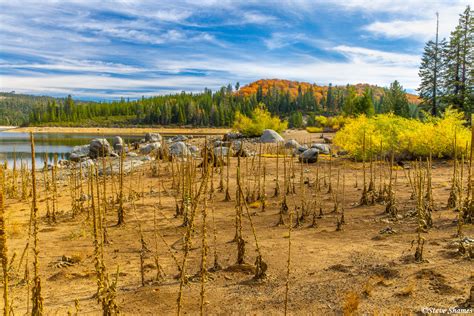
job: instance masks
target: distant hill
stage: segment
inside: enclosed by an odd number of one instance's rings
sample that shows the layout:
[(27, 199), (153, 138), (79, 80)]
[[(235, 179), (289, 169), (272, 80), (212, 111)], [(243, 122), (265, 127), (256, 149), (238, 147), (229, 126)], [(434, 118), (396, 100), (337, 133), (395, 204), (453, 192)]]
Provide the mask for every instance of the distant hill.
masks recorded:
[[(110, 102), (95, 102), (45, 96), (36, 96), (21, 94), (0, 92), (0, 125), (21, 125), (82, 126), (124, 126), (150, 124), (170, 125), (175, 124), (184, 124), (196, 126), (231, 126), (236, 112), (239, 111), (247, 115), (261, 102), (265, 103), (270, 112), (286, 119), (295, 113), (318, 113), (328, 115), (340, 113), (346, 96), (347, 86), (331, 86), (331, 93), (328, 93), (330, 86), (320, 86), (312, 83), (277, 79), (262, 79), (243, 86), (237, 91), (225, 87), (212, 93), (206, 90), (201, 93), (180, 93), (154, 96), (137, 100), (127, 100), (123, 99)], [(365, 84), (355, 84), (356, 93), (360, 95), (368, 86), (372, 89), (374, 100), (374, 107), (376, 111), (380, 108), (385, 89), (381, 87)], [(416, 104), (420, 103), (419, 98), (412, 94), (407, 94), (409, 102)]]
[[(237, 94), (244, 96), (249, 96), (257, 93), (257, 91), (261, 85), (263, 94), (265, 94), (271, 89), (275, 88), (280, 91), (289, 93), (292, 98), (296, 98), (298, 94), (298, 90), (300, 86), (303, 93), (313, 88), (314, 95), (319, 103), (327, 93), (328, 89), (328, 86), (321, 86), (307, 82), (303, 82), (280, 79), (261, 79), (248, 84), (240, 88)], [(378, 86), (360, 83), (353, 85), (360, 96), (367, 87), (371, 87), (375, 99), (380, 99), (384, 92), (384, 88)], [(409, 103), (419, 104), (421, 101), (417, 95), (406, 93)], [(341, 89), (345, 90), (347, 86), (333, 86), (334, 89)]]
[(21, 94), (17, 94), (13, 92), (0, 92), (0, 125), (14, 125), (16, 126), (24, 124), (28, 122), (29, 116), (34, 106), (45, 103), (49, 101), (54, 100), (54, 98), (45, 96), (36, 96)]

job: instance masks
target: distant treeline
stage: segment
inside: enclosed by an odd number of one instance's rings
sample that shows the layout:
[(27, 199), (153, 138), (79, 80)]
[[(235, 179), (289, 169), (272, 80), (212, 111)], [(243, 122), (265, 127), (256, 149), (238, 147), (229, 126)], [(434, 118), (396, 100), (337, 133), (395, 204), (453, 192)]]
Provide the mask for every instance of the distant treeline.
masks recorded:
[[(123, 99), (112, 102), (95, 102), (75, 101), (70, 95), (66, 98), (33, 97), (13, 94), (2, 94), (3, 98), (0, 101), (0, 109), (5, 104), (19, 104), (18, 114), (12, 113), (4, 124), (19, 124), (73, 126), (169, 125), (216, 126), (232, 126), (237, 111), (248, 116), (260, 103), (264, 103), (270, 112), (283, 118), (288, 119), (291, 127), (299, 127), (303, 125), (302, 115), (309, 117), (309, 126), (313, 117), (318, 114), (332, 115), (344, 112), (348, 114), (364, 113), (371, 114), (397, 110), (387, 103), (391, 90), (367, 85), (321, 87), (314, 85), (292, 81), (274, 80), (260, 80), (254, 92), (249, 92), (249, 87), (255, 86), (255, 82), (242, 88), (229, 85), (214, 92), (208, 89), (201, 93), (182, 93), (129, 100)], [(400, 90), (405, 99), (406, 106), (410, 105), (405, 93)], [(403, 89), (398, 84), (397, 89)]]

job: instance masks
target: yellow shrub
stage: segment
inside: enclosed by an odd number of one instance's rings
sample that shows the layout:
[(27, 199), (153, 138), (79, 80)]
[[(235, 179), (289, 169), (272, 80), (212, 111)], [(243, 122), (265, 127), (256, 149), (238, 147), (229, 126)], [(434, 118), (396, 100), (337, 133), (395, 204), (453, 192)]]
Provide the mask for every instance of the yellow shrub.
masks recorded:
[(312, 127), (308, 126), (307, 128), (306, 126), (306, 130), (310, 133), (319, 133), (323, 132), (323, 128), (321, 127)]
[(327, 117), (320, 115), (319, 116), (315, 116), (315, 120), (317, 127), (326, 128), (330, 128), (336, 130), (340, 129), (344, 125), (347, 120), (347, 118), (341, 115), (331, 117)]
[(244, 135), (249, 137), (258, 136), (262, 135), (265, 129), (272, 129), (278, 132), (281, 132), (287, 129), (288, 125), (288, 121), (282, 121), (276, 116), (272, 116), (270, 112), (267, 110), (263, 104), (261, 104), (254, 109), (250, 117), (245, 116), (239, 112), (236, 113), (233, 128), (240, 132)]
[(371, 154), (388, 154), (392, 149), (397, 154), (419, 157), (431, 154), (435, 157), (452, 157), (454, 152), (454, 141), (456, 133), (457, 148), (458, 152), (465, 150), (466, 146), (470, 146), (470, 131), (464, 125), (463, 114), (449, 107), (441, 118), (429, 117), (424, 122), (417, 120), (404, 118), (390, 114), (377, 115), (369, 118), (363, 115), (348, 120), (346, 124), (334, 137), (334, 144), (343, 148), (356, 158), (362, 159), (364, 132), (366, 140), (366, 158)]

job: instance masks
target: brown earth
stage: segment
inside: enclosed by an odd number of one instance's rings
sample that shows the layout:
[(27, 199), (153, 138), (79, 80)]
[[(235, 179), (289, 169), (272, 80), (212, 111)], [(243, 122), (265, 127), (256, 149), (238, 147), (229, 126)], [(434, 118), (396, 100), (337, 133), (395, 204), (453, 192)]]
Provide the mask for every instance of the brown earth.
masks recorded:
[[(474, 262), (461, 256), (450, 245), (455, 239), (457, 213), (446, 208), (452, 171), (452, 162), (434, 161), (433, 184), (436, 211), (433, 215), (434, 227), (421, 235), (426, 239), (423, 263), (415, 263), (413, 257), (415, 250), (411, 242), (416, 239), (417, 220), (411, 216), (394, 222), (384, 213), (385, 205), (358, 206), (362, 187), (362, 164), (343, 158), (330, 159), (324, 155), (317, 164), (303, 166), (304, 178), (314, 185), (317, 174), (332, 185), (334, 193), (330, 194), (322, 181), (321, 203), (324, 216), (316, 220), (317, 228), (311, 228), (312, 215), (308, 216), (299, 228), (294, 228), (291, 233), (291, 258), (288, 303), (288, 313), (298, 315), (336, 315), (344, 313), (344, 306), (357, 306), (356, 314), (417, 314), (425, 307), (450, 308), (465, 303), (474, 280)], [(105, 266), (112, 277), (119, 267), (117, 302), (124, 315), (176, 315), (179, 284), (177, 266), (161, 238), (155, 243), (153, 218), (157, 217), (157, 228), (181, 264), (183, 253), (183, 236), (182, 217), (175, 218), (175, 200), (173, 196), (171, 163), (159, 162), (159, 176), (151, 176), (153, 162), (125, 177), (125, 196), (139, 194), (137, 199), (125, 202), (126, 222), (124, 226), (115, 226), (117, 205), (109, 205), (107, 213), (107, 232), (111, 244), (105, 246)], [(235, 269), (237, 246), (232, 240), (235, 233), (235, 183), (237, 158), (231, 158), (230, 183), (232, 201), (224, 202), (224, 193), (216, 191), (207, 208), (208, 255), (206, 262), (209, 268), (213, 266), (215, 250), (223, 270), (209, 273), (209, 279), (205, 284), (205, 313), (224, 315), (275, 315), (284, 313), (288, 249), (288, 226), (276, 226), (282, 197), (273, 197), (276, 180), (276, 158), (265, 158), (267, 207), (263, 213), (259, 207), (249, 209), (264, 260), (268, 266), (268, 277), (262, 281), (254, 281), (247, 269)], [(59, 187), (57, 223), (51, 223), (45, 218), (47, 202), (52, 203), (41, 182), (40, 203), (39, 261), (45, 312), (49, 315), (64, 315), (69, 311), (74, 312), (77, 299), (80, 315), (99, 315), (100, 307), (94, 297), (97, 287), (95, 275), (91, 222), (87, 220), (87, 211), (71, 219), (71, 201), (67, 180), (62, 180)], [(32, 287), (22, 283), (25, 268), (16, 271), (27, 240), (30, 204), (16, 199), (7, 199), (6, 205), (9, 258), (16, 254), (11, 275), (11, 294), (16, 315), (27, 311), (27, 292)], [(200, 269), (201, 259), (202, 218), (200, 205), (197, 215), (190, 254), (186, 267), (188, 276), (196, 275)], [(397, 208), (403, 215), (415, 208), (415, 202), (410, 199), (411, 189), (404, 170), (395, 170)], [(290, 210), (316, 199), (316, 186), (300, 185), (300, 165), (294, 157), (296, 194), (287, 196)], [(191, 278), (183, 293), (183, 313), (200, 314), (200, 278)], [(255, 244), (248, 216), (243, 217), (243, 237), (246, 242), (246, 263), (253, 265), (256, 257)], [(140, 238), (139, 223), (149, 250), (145, 260), (145, 287), (140, 284)], [(242, 172), (245, 185), (254, 188), (256, 171), (250, 170), (252, 158), (242, 158)], [(345, 210), (345, 222), (342, 231), (336, 231), (336, 222), (340, 215), (333, 212), (336, 195)], [(320, 135), (310, 135), (303, 131), (290, 131), (284, 137), (317, 142)], [(156, 250), (165, 275), (164, 281), (155, 282), (156, 268), (153, 257)], [(72, 266), (60, 267), (58, 263), (63, 255), (74, 259)], [(464, 225), (464, 235), (474, 237), (473, 225)], [(279, 158), (279, 181), (283, 188), (283, 163)], [(376, 188), (379, 188), (380, 164), (375, 164)], [(396, 234), (379, 234), (386, 227), (392, 227)], [(218, 187), (220, 174), (214, 174), (214, 188)], [(116, 189), (117, 178), (113, 180), (107, 179), (109, 194), (112, 181)], [(387, 183), (387, 166), (381, 182)], [(29, 251), (27, 260), (31, 264), (34, 255)], [(213, 239), (214, 226), (216, 230), (216, 243)], [(342, 197), (343, 176), (345, 197)], [(288, 215), (284, 219), (288, 224)]]

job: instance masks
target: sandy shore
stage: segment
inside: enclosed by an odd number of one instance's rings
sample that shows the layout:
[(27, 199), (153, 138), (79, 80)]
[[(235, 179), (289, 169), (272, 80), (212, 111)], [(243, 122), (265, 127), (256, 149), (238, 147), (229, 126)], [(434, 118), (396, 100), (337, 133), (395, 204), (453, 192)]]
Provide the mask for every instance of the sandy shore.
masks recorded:
[(111, 128), (83, 127), (85, 128), (77, 127), (20, 127), (16, 128), (10, 128), (4, 132), (21, 132), (48, 133), (83, 134), (106, 135), (142, 135), (149, 132), (154, 132), (166, 135), (176, 135), (180, 134), (193, 135), (221, 135), (232, 130), (227, 128), (173, 128), (137, 128), (133, 127), (127, 128)]

